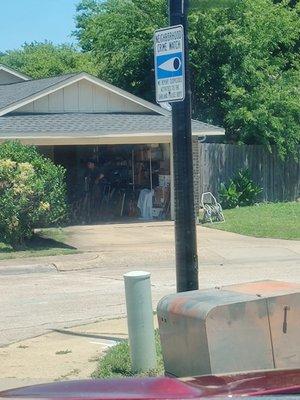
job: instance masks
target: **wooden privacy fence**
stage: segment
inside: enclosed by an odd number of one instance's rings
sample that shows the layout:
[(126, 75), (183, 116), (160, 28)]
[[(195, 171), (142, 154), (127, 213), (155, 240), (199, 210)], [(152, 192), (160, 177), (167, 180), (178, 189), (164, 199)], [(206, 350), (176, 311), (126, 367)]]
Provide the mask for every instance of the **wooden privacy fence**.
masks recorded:
[[(230, 179), (234, 176), (239, 169), (248, 168), (254, 181), (263, 189), (261, 196), (260, 201), (292, 201), (297, 199), (300, 195), (300, 166), (299, 162), (292, 159), (281, 161), (275, 150), (271, 154), (264, 146), (258, 145), (242, 145), (220, 144), (202, 143), (198, 142), (198, 153), (194, 152), (194, 158), (197, 158), (195, 168), (195, 191), (196, 203), (198, 203), (202, 193), (206, 191), (210, 191), (217, 195), (222, 182), (226, 183)], [(299, 160), (300, 158), (300, 146), (299, 148)]]

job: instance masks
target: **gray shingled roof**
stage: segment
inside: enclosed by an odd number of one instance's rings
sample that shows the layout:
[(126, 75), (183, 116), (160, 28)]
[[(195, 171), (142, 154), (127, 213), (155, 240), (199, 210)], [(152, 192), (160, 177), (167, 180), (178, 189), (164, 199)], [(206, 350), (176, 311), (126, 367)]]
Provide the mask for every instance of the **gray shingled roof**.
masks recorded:
[[(58, 137), (65, 137), (104, 136), (116, 134), (124, 135), (133, 134), (171, 134), (172, 123), (171, 116), (166, 116), (154, 114), (134, 114), (122, 113), (110, 114), (73, 113), (69, 114), (39, 114), (9, 115), (0, 117), (0, 138), (5, 138), (16, 137), (23, 138), (27, 136), (34, 137), (49, 137), (53, 136)], [(218, 134), (223, 133), (223, 129), (194, 120), (192, 124), (193, 133), (201, 134)]]
[(72, 73), (74, 74), (70, 74), (54, 77), (35, 80), (30, 80), (18, 83), (0, 85), (0, 109), (8, 106), (40, 92), (68, 79), (73, 76), (77, 75), (77, 73)]

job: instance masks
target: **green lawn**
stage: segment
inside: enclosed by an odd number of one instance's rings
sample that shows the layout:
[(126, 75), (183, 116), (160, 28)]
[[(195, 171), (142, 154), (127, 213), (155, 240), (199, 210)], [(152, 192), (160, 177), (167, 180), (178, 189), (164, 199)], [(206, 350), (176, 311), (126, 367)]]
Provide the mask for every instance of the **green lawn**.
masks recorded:
[(205, 224), (206, 227), (223, 230), (245, 235), (259, 237), (277, 238), (299, 240), (300, 238), (300, 202), (289, 202), (285, 203), (274, 203), (264, 204), (262, 203), (257, 206), (246, 207), (242, 207), (228, 210), (224, 210), (225, 222), (221, 223)]
[(64, 243), (66, 239), (66, 235), (62, 228), (52, 228), (50, 229), (44, 229), (35, 234), (33, 238), (26, 243), (26, 247), (24, 249), (16, 251), (10, 246), (0, 242), (0, 260), (28, 257), (36, 257), (71, 254), (78, 253), (77, 249), (74, 248)]

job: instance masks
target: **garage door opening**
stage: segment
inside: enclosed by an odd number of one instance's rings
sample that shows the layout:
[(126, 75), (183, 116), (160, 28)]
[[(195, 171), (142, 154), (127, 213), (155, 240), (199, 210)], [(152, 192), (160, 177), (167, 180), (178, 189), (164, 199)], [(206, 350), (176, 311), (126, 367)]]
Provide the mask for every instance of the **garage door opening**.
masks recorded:
[(67, 171), (67, 183), (72, 223), (95, 223), (103, 221), (112, 221), (141, 219), (148, 220), (156, 219), (161, 220), (170, 218), (171, 195), (170, 154), (170, 144), (146, 144), (144, 145), (110, 145), (88, 146), (55, 146), (53, 150), (53, 158), (56, 164), (63, 165)]

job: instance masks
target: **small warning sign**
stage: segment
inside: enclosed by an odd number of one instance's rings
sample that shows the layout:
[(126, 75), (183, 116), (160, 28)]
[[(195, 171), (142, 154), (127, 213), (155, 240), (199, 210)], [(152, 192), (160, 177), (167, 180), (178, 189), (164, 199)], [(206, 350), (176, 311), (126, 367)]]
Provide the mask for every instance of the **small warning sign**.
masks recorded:
[(185, 98), (184, 71), (184, 33), (182, 25), (178, 25), (163, 29), (161, 29), (156, 31), (154, 37), (155, 61), (156, 100), (158, 103), (163, 102), (170, 102), (181, 101)]

